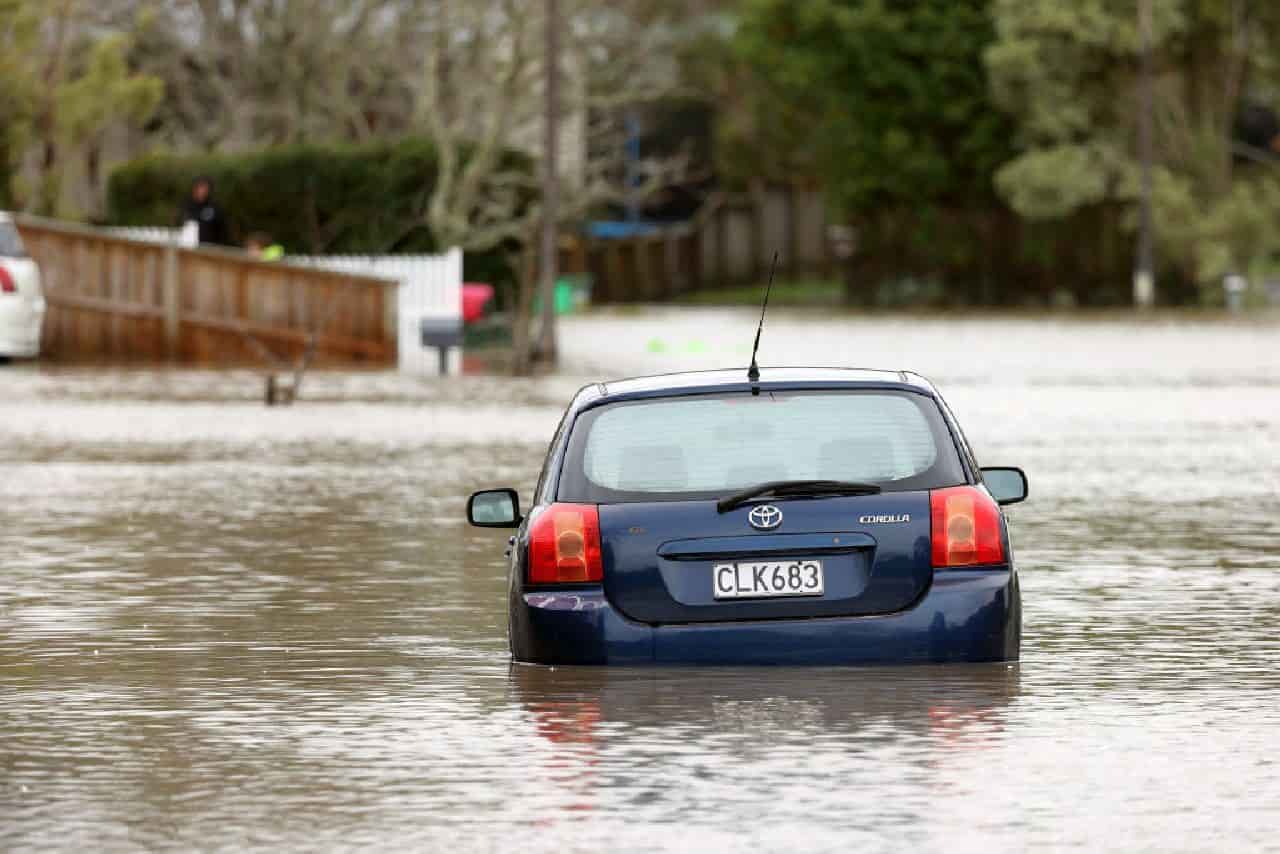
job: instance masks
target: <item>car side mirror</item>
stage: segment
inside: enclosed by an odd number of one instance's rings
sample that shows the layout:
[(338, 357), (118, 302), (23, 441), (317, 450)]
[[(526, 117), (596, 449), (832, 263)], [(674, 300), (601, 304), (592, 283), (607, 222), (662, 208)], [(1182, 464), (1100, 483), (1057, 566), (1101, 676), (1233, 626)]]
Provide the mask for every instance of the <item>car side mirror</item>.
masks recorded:
[(478, 527), (497, 528), (517, 528), (521, 521), (518, 493), (514, 489), (504, 488), (479, 491), (470, 496), (467, 506), (467, 516), (470, 524)]
[(1014, 467), (991, 467), (981, 469), (982, 476), (985, 484), (992, 495), (1000, 505), (1005, 505), (1020, 502), (1026, 499), (1029, 493), (1028, 482), (1025, 474), (1021, 469)]

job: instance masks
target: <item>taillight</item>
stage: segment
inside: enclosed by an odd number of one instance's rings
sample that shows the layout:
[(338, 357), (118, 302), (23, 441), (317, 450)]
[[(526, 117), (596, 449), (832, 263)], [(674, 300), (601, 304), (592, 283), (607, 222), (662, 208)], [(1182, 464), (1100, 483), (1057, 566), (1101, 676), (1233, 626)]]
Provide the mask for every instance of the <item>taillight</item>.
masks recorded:
[(0, 292), (5, 293), (16, 293), (16, 284), (10, 272), (4, 266), (0, 265)]
[(931, 491), (930, 496), (931, 510), (932, 560), (934, 569), (1003, 563), (1005, 559), (1001, 538), (1000, 513), (997, 503), (984, 491), (974, 486), (961, 486)]
[(600, 582), (603, 576), (598, 511), (594, 505), (567, 504), (556, 503), (542, 512), (532, 524), (529, 536), (529, 583), (537, 584)]

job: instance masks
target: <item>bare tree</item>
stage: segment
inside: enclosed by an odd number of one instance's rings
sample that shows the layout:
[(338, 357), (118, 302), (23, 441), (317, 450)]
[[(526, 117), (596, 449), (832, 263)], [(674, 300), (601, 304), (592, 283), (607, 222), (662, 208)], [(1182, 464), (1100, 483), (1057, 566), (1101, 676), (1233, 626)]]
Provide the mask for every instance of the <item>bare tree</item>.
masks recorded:
[(335, 139), (364, 140), (381, 134), (403, 132), (412, 109), (412, 81), (421, 62), (410, 35), (423, 0), (154, 0), (139, 33), (135, 61), (170, 84), (160, 111), (165, 135), (172, 146), (211, 149)]
[(556, 217), (559, 224), (580, 222), (592, 209), (630, 193), (642, 195), (675, 178), (683, 166), (678, 157), (645, 163), (632, 188), (625, 185), (623, 113), (627, 107), (666, 96), (675, 90), (677, 77), (667, 44), (679, 36), (668, 4), (648, 0), (625, 0), (605, 8), (585, 0), (560, 0), (558, 21), (546, 21), (547, 5), (516, 0), (481, 4), (460, 0), (432, 0), (420, 22), (426, 59), (415, 116), (439, 149), (438, 183), (424, 209), (424, 221), (439, 244), (476, 252), (506, 247), (520, 285), (513, 333), (516, 371), (527, 371), (535, 354), (529, 326), (536, 278), (532, 251), (543, 215), (539, 168), (547, 154), (542, 139), (547, 56), (543, 36), (548, 23), (559, 28), (562, 124), (558, 155), (562, 163)]

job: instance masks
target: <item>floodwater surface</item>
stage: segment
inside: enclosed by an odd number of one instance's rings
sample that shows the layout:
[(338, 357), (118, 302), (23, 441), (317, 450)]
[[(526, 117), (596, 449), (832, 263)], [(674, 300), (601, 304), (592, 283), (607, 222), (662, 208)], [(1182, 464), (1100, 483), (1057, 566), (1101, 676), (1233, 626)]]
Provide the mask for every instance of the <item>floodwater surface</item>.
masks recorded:
[(259, 379), (250, 372), (0, 367), (0, 850), (393, 849), (470, 851), (679, 850), (1275, 850), (1280, 844), (1280, 323), (853, 319), (776, 314), (764, 332), (763, 364), (853, 364), (914, 369), (932, 376), (952, 404), (984, 464), (1024, 466), (1033, 496), (1010, 512), (1024, 595), (1024, 655), (1018, 665), (842, 669), (550, 669), (510, 665), (505, 638), (505, 533), (466, 527), (464, 497), (479, 486), (516, 485), (527, 500), (561, 409), (582, 382), (624, 374), (745, 363), (755, 312), (692, 310), (588, 315), (564, 325), (564, 373), (528, 382), (490, 377), (425, 380), (386, 374), (316, 373), (294, 408), (262, 408)]

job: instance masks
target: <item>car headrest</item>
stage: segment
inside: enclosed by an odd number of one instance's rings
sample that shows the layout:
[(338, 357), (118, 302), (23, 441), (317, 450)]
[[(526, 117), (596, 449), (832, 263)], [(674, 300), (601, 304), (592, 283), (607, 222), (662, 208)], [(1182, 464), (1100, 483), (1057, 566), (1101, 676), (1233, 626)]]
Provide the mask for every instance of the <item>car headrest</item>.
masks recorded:
[(820, 446), (818, 464), (822, 477), (831, 479), (861, 481), (865, 480), (878, 481), (895, 479), (896, 464), (892, 445), (888, 439), (878, 436), (866, 436), (841, 439), (825, 443)]
[(637, 491), (679, 491), (687, 486), (688, 472), (683, 450), (677, 446), (645, 445), (627, 448), (622, 455), (617, 482), (618, 489)]

